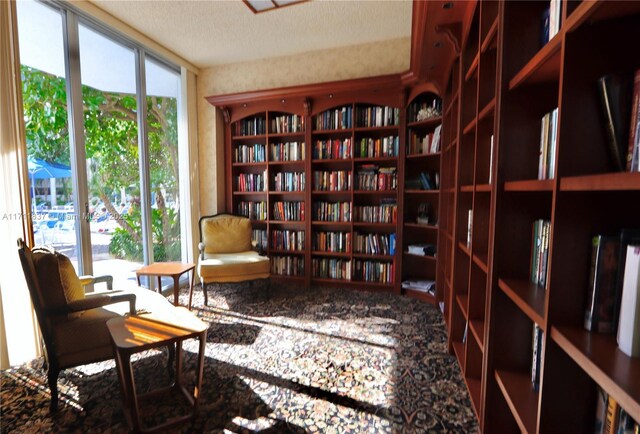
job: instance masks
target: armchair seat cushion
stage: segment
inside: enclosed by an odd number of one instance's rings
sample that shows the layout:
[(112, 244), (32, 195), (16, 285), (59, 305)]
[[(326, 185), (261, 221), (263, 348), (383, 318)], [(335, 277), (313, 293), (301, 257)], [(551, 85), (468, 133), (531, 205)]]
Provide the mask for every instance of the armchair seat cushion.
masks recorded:
[(270, 269), (270, 262), (268, 257), (260, 256), (256, 251), (244, 251), (236, 253), (204, 253), (204, 258), (199, 260), (198, 267), (198, 272), (201, 278), (206, 282), (235, 282), (269, 277)]
[[(114, 357), (106, 322), (110, 318), (121, 316), (129, 312), (129, 302), (121, 302), (62, 316), (53, 322), (52, 326), (53, 340), (55, 344), (59, 362), (64, 366), (70, 366), (87, 363), (88, 360), (102, 360)], [(172, 305), (161, 295), (147, 289), (139, 289), (131, 291), (109, 291), (110, 294), (121, 292), (128, 292), (136, 294), (136, 309), (154, 312), (159, 312), (165, 309), (171, 309)], [(101, 294), (101, 293), (87, 294), (87, 298)]]

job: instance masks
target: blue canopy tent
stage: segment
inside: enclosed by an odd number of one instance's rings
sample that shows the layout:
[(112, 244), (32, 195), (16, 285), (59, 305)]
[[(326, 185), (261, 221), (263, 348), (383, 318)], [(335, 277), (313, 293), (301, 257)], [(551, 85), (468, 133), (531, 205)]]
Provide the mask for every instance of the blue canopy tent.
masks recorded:
[[(63, 178), (67, 178), (71, 176), (71, 170), (70, 166), (58, 163), (43, 161), (45, 160), (30, 157), (28, 160), (28, 168), (29, 176), (31, 180), (32, 200), (33, 207), (35, 208), (35, 180), (40, 179)], [(55, 195), (55, 192), (51, 193)]]

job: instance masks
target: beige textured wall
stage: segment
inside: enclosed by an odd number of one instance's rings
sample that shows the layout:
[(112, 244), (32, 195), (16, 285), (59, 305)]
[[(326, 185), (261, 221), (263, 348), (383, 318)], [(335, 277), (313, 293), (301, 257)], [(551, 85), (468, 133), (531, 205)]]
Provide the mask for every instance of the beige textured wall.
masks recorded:
[(203, 215), (221, 211), (224, 206), (224, 147), (223, 138), (224, 124), (220, 114), (204, 99), (206, 96), (341, 80), (405, 72), (409, 69), (410, 55), (410, 37), (328, 50), (322, 50), (303, 54), (214, 67), (201, 70), (198, 76), (198, 108), (200, 191), (200, 210)]

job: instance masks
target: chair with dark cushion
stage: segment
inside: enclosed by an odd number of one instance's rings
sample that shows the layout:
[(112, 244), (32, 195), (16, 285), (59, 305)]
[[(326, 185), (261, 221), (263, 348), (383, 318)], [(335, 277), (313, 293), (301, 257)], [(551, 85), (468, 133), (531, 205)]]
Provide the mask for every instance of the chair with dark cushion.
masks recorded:
[[(114, 358), (110, 337), (106, 324), (110, 318), (135, 313), (137, 308), (156, 312), (173, 307), (162, 295), (147, 290), (131, 291), (121, 291), (111, 290), (111, 280), (109, 276), (97, 278), (89, 276), (78, 277), (69, 258), (48, 248), (35, 248), (31, 250), (22, 239), (18, 239), (18, 252), (45, 346), (48, 381), (51, 393), (50, 410), (55, 411), (58, 406), (57, 379), (60, 371), (64, 369)], [(84, 284), (106, 282), (109, 290), (105, 292), (85, 293)], [(169, 348), (170, 358), (174, 352)]]
[(205, 305), (207, 305), (208, 300), (206, 287), (208, 283), (223, 283), (249, 281), (266, 278), (268, 291), (270, 274), (270, 259), (254, 249), (252, 241), (252, 225), (250, 219), (242, 216), (237, 216), (230, 214), (223, 213), (214, 215), (201, 217), (199, 224), (200, 231), (199, 258), (197, 270), (202, 283)]

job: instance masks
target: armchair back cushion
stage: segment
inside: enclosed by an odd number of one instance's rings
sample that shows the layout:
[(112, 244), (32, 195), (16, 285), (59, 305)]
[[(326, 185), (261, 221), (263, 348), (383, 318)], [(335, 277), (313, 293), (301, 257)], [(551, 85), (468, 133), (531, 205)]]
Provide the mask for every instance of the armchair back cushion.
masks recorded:
[(247, 218), (228, 215), (223, 215), (202, 220), (202, 238), (205, 253), (235, 253), (253, 250), (252, 249), (251, 239), (252, 235), (252, 228), (251, 221)]
[(45, 249), (40, 248), (33, 250), (32, 258), (35, 274), (37, 277), (39, 285), (39, 298), (42, 306), (46, 308), (58, 309), (65, 306), (70, 302), (85, 298), (85, 292), (75, 271), (71, 262), (67, 256)]

